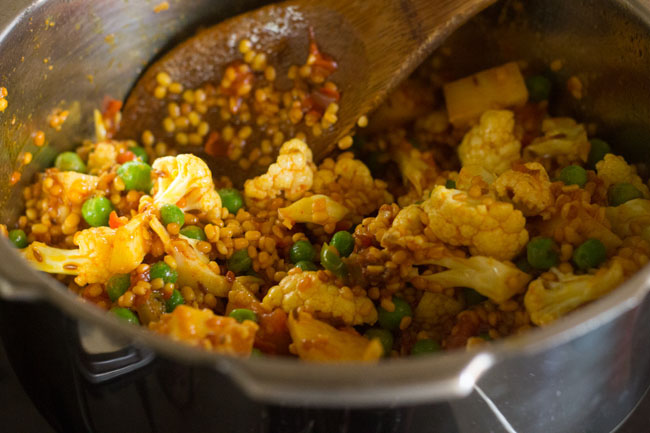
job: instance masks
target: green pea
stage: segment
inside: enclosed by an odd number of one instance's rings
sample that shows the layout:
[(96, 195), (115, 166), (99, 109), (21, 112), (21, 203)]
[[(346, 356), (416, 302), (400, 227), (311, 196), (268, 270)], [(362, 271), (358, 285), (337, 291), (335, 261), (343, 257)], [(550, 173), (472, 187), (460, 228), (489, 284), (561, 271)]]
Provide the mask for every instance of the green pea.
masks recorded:
[(303, 260), (296, 263), (295, 266), (298, 267), (304, 271), (315, 271), (318, 269), (316, 265), (313, 262), (309, 261)]
[(161, 218), (163, 223), (165, 226), (171, 223), (177, 223), (181, 228), (184, 224), (184, 212), (177, 206), (173, 204), (164, 204), (160, 209)]
[(151, 281), (159, 278), (163, 279), (164, 283), (174, 283), (178, 280), (178, 275), (177, 271), (171, 268), (168, 264), (163, 261), (159, 261), (151, 265), (149, 270), (150, 280)]
[(531, 77), (526, 78), (525, 82), (528, 89), (530, 101), (537, 102), (548, 100), (550, 95), (552, 85), (549, 79), (542, 75), (529, 76)]
[(414, 356), (423, 355), (438, 352), (442, 350), (442, 349), (439, 343), (431, 339), (423, 339), (417, 341), (413, 346), (411, 350), (411, 355)]
[(546, 270), (556, 265), (557, 265), (559, 258), (557, 250), (557, 246), (552, 239), (540, 237), (532, 240), (527, 244), (527, 259), (529, 264), (534, 268), (540, 270)]
[(563, 168), (560, 173), (560, 180), (567, 185), (577, 185), (582, 188), (586, 183), (588, 179), (587, 173), (585, 169), (579, 166), (575, 165), (570, 165)]
[(16, 229), (9, 232), (9, 238), (16, 248), (25, 248), (28, 246), (28, 242), (27, 237), (24, 231), (20, 229)]
[(79, 155), (75, 152), (67, 151), (59, 154), (55, 160), (55, 167), (62, 171), (72, 171), (82, 173), (86, 173), (87, 169), (85, 164)]
[(257, 314), (253, 311), (249, 309), (243, 308), (234, 309), (230, 312), (229, 316), (235, 319), (240, 323), (245, 320), (249, 320), (254, 322), (258, 322), (258, 318)]
[(145, 162), (136, 160), (127, 162), (119, 167), (117, 173), (124, 183), (126, 190), (134, 190), (144, 192), (149, 192), (152, 186), (151, 177), (151, 167)]
[(93, 227), (108, 226), (110, 213), (114, 210), (113, 206), (109, 199), (105, 197), (95, 197), (85, 201), (82, 206), (82, 215), (84, 219), (89, 225)]
[(450, 179), (446, 181), (445, 186), (448, 189), (456, 189), (456, 181)]
[(608, 201), (610, 206), (618, 206), (627, 202), (628, 201), (639, 198), (643, 198), (642, 192), (633, 185), (629, 183), (621, 183), (610, 186), (608, 190)]
[(170, 313), (174, 311), (177, 306), (184, 304), (184, 298), (180, 291), (176, 289), (174, 289), (169, 299), (166, 300), (165, 304), (167, 313)]
[(321, 254), (320, 258), (321, 264), (324, 268), (330, 271), (335, 275), (340, 278), (346, 277), (348, 272), (347, 267), (338, 254), (338, 250), (335, 248), (324, 244), (321, 250)]
[(606, 154), (611, 153), (611, 149), (610, 145), (606, 142), (598, 138), (590, 140), (590, 150), (587, 161), (587, 166), (591, 168), (595, 168), (596, 164), (604, 158)]
[(107, 283), (106, 288), (107, 293), (111, 301), (115, 302), (127, 291), (130, 286), (131, 282), (129, 274), (117, 274), (112, 276), (111, 276)]
[(119, 307), (114, 307), (109, 310), (111, 311), (114, 315), (123, 320), (129, 323), (136, 325), (140, 324), (138, 317), (130, 310), (125, 308)]
[(197, 226), (188, 226), (180, 229), (180, 234), (188, 238), (202, 241), (206, 241), (207, 239), (203, 229)]
[(582, 270), (586, 270), (596, 267), (605, 261), (607, 257), (607, 251), (603, 243), (597, 239), (591, 239), (587, 240), (575, 249), (572, 258), (574, 263)]
[(248, 254), (247, 249), (240, 249), (242, 250), (235, 251), (229, 259), (228, 258), (227, 265), (228, 269), (236, 274), (242, 274), (251, 269), (252, 265), (252, 260)]
[(309, 241), (304, 240), (300, 240), (295, 242), (290, 249), (289, 254), (291, 262), (295, 264), (301, 261), (312, 261), (315, 256), (315, 250)]
[(250, 358), (263, 358), (264, 356), (263, 352), (257, 348), (253, 348), (251, 351)]
[(393, 346), (394, 338), (391, 332), (385, 329), (377, 328), (373, 328), (366, 331), (365, 336), (369, 339), (379, 339), (383, 349), (384, 356), (390, 355)]
[(399, 329), (400, 323), (404, 317), (412, 316), (412, 310), (409, 304), (405, 300), (393, 296), (392, 301), (395, 307), (391, 313), (380, 306), (378, 309), (378, 322), (382, 328), (392, 331)]
[(330, 245), (334, 246), (338, 250), (341, 257), (347, 257), (353, 252), (355, 244), (353, 236), (349, 232), (345, 231), (337, 231), (331, 239)]
[(475, 290), (467, 287), (463, 287), (463, 292), (467, 306), (471, 306), (479, 304), (487, 300), (487, 298)]
[(220, 197), (222, 202), (222, 206), (228, 209), (229, 212), (234, 215), (238, 212), (238, 210), (244, 206), (244, 202), (243, 198), (241, 194), (238, 190), (231, 188), (223, 188), (218, 191)]
[(139, 146), (133, 146), (128, 148), (128, 150), (132, 152), (138, 158), (144, 163), (148, 163), (148, 155), (145, 150), (145, 149)]
[(479, 334), (478, 337), (486, 341), (492, 341), (493, 339), (489, 334), (488, 332), (484, 332)]

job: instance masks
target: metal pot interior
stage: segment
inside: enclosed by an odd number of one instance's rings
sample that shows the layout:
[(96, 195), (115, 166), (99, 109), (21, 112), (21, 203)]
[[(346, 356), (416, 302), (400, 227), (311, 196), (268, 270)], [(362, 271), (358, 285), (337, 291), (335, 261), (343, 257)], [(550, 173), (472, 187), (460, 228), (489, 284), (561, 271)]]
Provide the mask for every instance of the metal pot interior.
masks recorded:
[[(55, 154), (80, 144), (83, 139), (92, 136), (92, 113), (107, 95), (122, 100), (146, 65), (167, 48), (201, 27), (265, 3), (253, 0), (221, 2), (205, 0), (172, 1), (169, 11), (153, 13), (153, 3), (68, 0), (31, 1), (23, 0), (11, 3), (12, 10), (0, 16), (0, 50), (4, 55), (0, 67), (0, 84), (9, 89), (9, 108), (0, 117), (0, 221), (12, 223), (22, 209), (21, 190), (35, 172), (51, 164)], [(524, 2), (502, 1), (469, 23), (449, 39), (443, 59), (452, 76), (461, 76), (514, 59), (528, 62), (532, 70), (544, 71), (553, 60), (560, 60), (564, 67), (555, 73), (555, 87), (562, 90), (569, 76), (577, 75), (584, 84), (584, 97), (578, 101), (560, 90), (553, 97), (551, 113), (558, 115), (566, 114), (597, 125), (598, 135), (610, 141), (620, 153), (632, 161), (650, 164), (650, 62), (650, 8), (635, 2), (604, 0), (596, 6), (584, 1), (542, 0)], [(0, 268), (7, 280), (18, 285), (22, 281), (48, 286), (51, 300), (71, 314), (95, 322), (183, 360), (212, 364), (231, 371), (240, 380), (249, 384), (250, 393), (261, 395), (270, 382), (253, 384), (250, 379), (261, 379), (263, 375), (276, 375), (277, 393), (284, 391), (278, 384), (302, 371), (308, 378), (285, 389), (285, 398), (302, 387), (315, 389), (329, 381), (340, 385), (347, 379), (349, 387), (371, 389), (379, 378), (391, 378), (381, 390), (393, 392), (392, 398), (359, 398), (358, 403), (399, 401), (412, 393), (412, 402), (468, 393), (474, 382), (463, 384), (457, 379), (464, 371), (473, 380), (498, 360), (552, 347), (585, 333), (618, 316), (646, 297), (648, 267), (614, 294), (549, 327), (493, 345), (484, 354), (450, 353), (435, 359), (389, 362), (373, 368), (308, 366), (285, 360), (246, 364), (238, 370), (238, 362), (184, 348), (117, 323), (84, 306), (79, 307), (65, 288), (52, 281), (47, 282), (18, 262), (7, 243), (0, 243), (1, 255), (9, 258)], [(57, 106), (72, 113), (59, 133), (47, 126), (46, 116)], [(25, 150), (34, 153), (34, 161), (23, 169), (21, 180), (13, 186), (9, 181)], [(421, 388), (396, 392), (395, 382), (412, 376), (412, 384), (426, 370), (430, 380), (422, 382)], [(46, 146), (37, 148), (30, 134), (36, 130), (46, 131)], [(436, 382), (440, 393), (424, 387)]]

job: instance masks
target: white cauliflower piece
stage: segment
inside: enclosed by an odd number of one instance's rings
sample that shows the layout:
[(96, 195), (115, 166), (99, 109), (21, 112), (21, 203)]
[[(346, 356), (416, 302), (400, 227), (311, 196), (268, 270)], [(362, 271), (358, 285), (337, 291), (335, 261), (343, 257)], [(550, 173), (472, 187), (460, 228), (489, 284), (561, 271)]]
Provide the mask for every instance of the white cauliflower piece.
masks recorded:
[(304, 142), (298, 139), (292, 139), (281, 146), (279, 154), (275, 163), (270, 165), (266, 173), (245, 182), (244, 191), (246, 198), (253, 199), (272, 199), (282, 195), (287, 199), (293, 201), (300, 198), (312, 187), (315, 168), (311, 150)]
[(618, 206), (606, 208), (606, 216), (610, 223), (615, 234), (622, 238), (638, 235), (649, 241), (650, 241), (650, 199), (638, 199), (630, 200)]
[(551, 191), (551, 183), (545, 168), (540, 164), (536, 162), (531, 162), (523, 165), (519, 165), (505, 172), (498, 177), (493, 186), (497, 196), (502, 200), (512, 202), (516, 208), (522, 212), (524, 216), (534, 216), (538, 215), (552, 204), (554, 200), (553, 194)]
[(348, 325), (373, 324), (377, 319), (377, 312), (372, 301), (366, 296), (365, 292), (355, 294), (349, 287), (339, 287), (334, 284), (322, 281), (315, 272), (308, 271), (289, 275), (283, 278), (278, 285), (272, 287), (262, 301), (263, 305), (271, 308), (280, 307), (288, 313), (295, 309), (300, 308), (304, 311), (310, 312), (324, 318), (332, 318)]
[(532, 321), (535, 325), (546, 325), (584, 304), (599, 298), (608, 293), (624, 281), (623, 269), (620, 263), (613, 261), (611, 265), (600, 269), (594, 274), (577, 275), (571, 274), (565, 274), (552, 267), (551, 271), (557, 276), (557, 281), (550, 281), (542, 278), (538, 278), (530, 284), (523, 301)]
[(37, 269), (49, 273), (72, 275), (77, 275), (75, 282), (81, 286), (94, 283), (105, 283), (112, 275), (129, 273), (141, 264), (151, 245), (151, 236), (147, 228), (148, 217), (144, 215), (138, 215), (125, 225), (115, 229), (107, 227), (95, 227), (78, 232), (74, 237), (74, 243), (80, 248), (73, 250), (68, 250), (51, 247), (39, 242), (34, 242), (20, 252), (24, 258)]
[(180, 286), (188, 286), (197, 289), (203, 288), (215, 296), (220, 297), (226, 297), (231, 288), (231, 284), (226, 277), (219, 274), (213, 268), (209, 266), (210, 259), (197, 249), (194, 240), (181, 236), (172, 238), (160, 221), (156, 218), (152, 217), (150, 223), (151, 228), (159, 237), (163, 243), (166, 253), (170, 255), (175, 259), (177, 266), (178, 279), (177, 284)]
[(428, 217), (428, 226), (441, 241), (453, 246), (468, 246), (472, 254), (489, 256), (502, 260), (510, 260), (518, 254), (528, 241), (529, 237), (526, 228), (526, 220), (519, 210), (515, 210), (512, 204), (497, 201), (488, 196), (473, 198), (465, 192), (453, 189), (448, 189), (443, 186), (438, 186), (431, 192), (431, 197), (421, 205)]
[(392, 154), (398, 166), (404, 181), (410, 183), (416, 192), (416, 196), (421, 197), (425, 189), (432, 187), (436, 179), (438, 170), (432, 160), (426, 161), (422, 158), (422, 154), (415, 148), (403, 146), (399, 148), (393, 149)]
[(117, 164), (118, 151), (112, 142), (101, 142), (96, 144), (88, 156), (88, 163), (87, 165), (89, 173), (94, 174), (109, 170), (113, 166)]
[(211, 172), (206, 163), (200, 158), (191, 154), (180, 154), (182, 155), (164, 157), (155, 160), (152, 167), (154, 171), (155, 183), (153, 196), (154, 204), (158, 209), (165, 204), (173, 204), (179, 206), (183, 211), (198, 210), (206, 215), (211, 222), (216, 223), (220, 220), (222, 204), (221, 199), (214, 186)]
[(370, 340), (358, 334), (352, 330), (339, 330), (326, 323), (316, 319), (306, 312), (297, 312), (297, 314), (290, 314), (288, 320), (288, 328), (293, 341), (293, 349), (298, 356), (304, 360), (322, 362), (367, 361), (376, 361), (383, 355), (383, 349), (379, 339)]
[(463, 310), (463, 305), (458, 300), (440, 293), (424, 292), (414, 312), (414, 320), (424, 322), (431, 324), (437, 324), (442, 323), (447, 318), (455, 316)]
[(645, 198), (650, 198), (650, 192), (648, 188), (637, 174), (635, 168), (627, 163), (623, 157), (612, 154), (606, 154), (603, 160), (599, 161), (596, 165), (596, 170), (599, 178), (603, 180), (606, 187), (614, 184), (625, 183), (630, 183), (640, 191)]
[(458, 154), (463, 166), (468, 165), (478, 165), (483, 167), (488, 171), (498, 175), (509, 169), (512, 163), (520, 158), (521, 143), (514, 135), (514, 115), (512, 111), (504, 110), (488, 110), (481, 116), (479, 124), (471, 129), (464, 137), (458, 149)]
[(278, 213), (284, 225), (291, 229), (297, 223), (312, 223), (322, 225), (331, 224), (335, 224), (340, 221), (349, 213), (348, 209), (325, 195), (315, 195), (303, 198), (284, 208), (278, 209)]
[(444, 271), (419, 277), (439, 284), (445, 288), (456, 287), (468, 287), (473, 289), (497, 303), (502, 303), (519, 293), (523, 292), (531, 278), (528, 274), (520, 270), (510, 262), (502, 262), (491, 257), (479, 256), (473, 256), (468, 258), (450, 257), (418, 263), (442, 266), (449, 269)]
[(545, 158), (561, 156), (567, 158), (569, 162), (576, 161), (586, 162), (590, 149), (590, 144), (588, 140), (586, 130), (582, 124), (577, 124), (573, 119), (567, 118), (546, 118), (542, 124), (542, 129), (544, 136), (537, 138), (528, 146), (524, 150), (523, 155), (525, 160), (529, 161), (537, 157), (541, 157)]

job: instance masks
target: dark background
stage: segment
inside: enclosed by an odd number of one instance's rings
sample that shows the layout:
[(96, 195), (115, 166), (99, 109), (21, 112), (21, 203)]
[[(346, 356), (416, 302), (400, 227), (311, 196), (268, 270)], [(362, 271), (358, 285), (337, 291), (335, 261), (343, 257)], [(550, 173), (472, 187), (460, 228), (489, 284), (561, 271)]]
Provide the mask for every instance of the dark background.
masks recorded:
[[(52, 429), (36, 410), (22, 389), (8, 362), (2, 345), (0, 343), (0, 432), (5, 433), (55, 433)], [(650, 432), (650, 396), (647, 396), (624, 425), (617, 433), (641, 433)]]

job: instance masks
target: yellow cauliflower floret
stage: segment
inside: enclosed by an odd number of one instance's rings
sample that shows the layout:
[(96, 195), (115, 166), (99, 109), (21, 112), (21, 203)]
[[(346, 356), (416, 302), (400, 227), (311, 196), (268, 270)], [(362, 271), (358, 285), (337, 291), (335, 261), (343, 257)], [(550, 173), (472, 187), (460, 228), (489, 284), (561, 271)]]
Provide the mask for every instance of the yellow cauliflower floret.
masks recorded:
[(244, 193), (247, 199), (272, 199), (282, 195), (287, 199), (292, 201), (300, 198), (312, 187), (315, 168), (313, 162), (313, 157), (310, 148), (302, 141), (298, 139), (293, 139), (284, 143), (280, 149), (276, 162), (270, 165), (266, 173), (245, 182)]
[(317, 276), (317, 272), (302, 272), (284, 277), (279, 284), (271, 287), (261, 303), (271, 308), (280, 307), (288, 313), (300, 307), (302, 310), (313, 313), (320, 317), (325, 317), (334, 319), (348, 325), (373, 324), (377, 319), (377, 312), (372, 301), (368, 298), (364, 292), (354, 293), (349, 287), (339, 287), (332, 283), (323, 281)]
[(326, 323), (316, 319), (306, 312), (299, 312), (289, 315), (288, 324), (289, 331), (293, 341), (292, 350), (303, 360), (323, 362), (358, 361), (374, 361), (379, 359), (383, 353), (382, 345), (378, 339), (369, 340), (352, 330), (339, 330)]
[(623, 157), (612, 154), (606, 154), (603, 160), (599, 161), (596, 165), (596, 170), (599, 178), (604, 181), (606, 188), (613, 184), (626, 183), (630, 183), (642, 192), (645, 198), (650, 198), (650, 192), (648, 188), (637, 174), (635, 167), (628, 164)]
[(584, 304), (599, 298), (608, 293), (624, 281), (623, 267), (614, 260), (611, 265), (601, 268), (594, 274), (577, 275), (560, 273), (556, 268), (550, 269), (557, 277), (557, 281), (550, 281), (540, 277), (531, 283), (524, 298), (524, 303), (532, 322), (537, 325), (546, 325)]
[(414, 243), (419, 246), (427, 240), (422, 235), (425, 225), (423, 221), (425, 214), (421, 207), (417, 205), (410, 205), (399, 211), (392, 222), (391, 226), (383, 235), (380, 240), (381, 247), (388, 248), (395, 246), (408, 247), (406, 246)]
[(457, 300), (441, 293), (425, 292), (419, 302), (414, 313), (414, 320), (424, 322), (431, 324), (437, 324), (441, 323), (446, 319), (454, 316), (463, 310), (463, 305)]
[(257, 323), (250, 320), (244, 320), (241, 324), (234, 318), (215, 315), (211, 310), (194, 308), (186, 305), (180, 305), (171, 313), (162, 315), (159, 321), (150, 323), (149, 328), (156, 332), (170, 337), (175, 340), (216, 352), (237, 356), (250, 356), (258, 327)]
[(117, 164), (117, 160), (118, 152), (115, 146), (112, 142), (101, 142), (96, 144), (91, 152), (88, 156), (88, 163), (87, 165), (89, 173), (94, 174), (109, 170), (113, 166)]
[(151, 245), (151, 236), (147, 228), (147, 217), (139, 214), (125, 225), (115, 229), (107, 227), (97, 227), (84, 230), (76, 233), (73, 242), (80, 248), (73, 250), (68, 250), (51, 247), (39, 242), (34, 242), (21, 251), (23, 257), (31, 263), (36, 269), (50, 273), (76, 275), (75, 282), (81, 286), (88, 284), (106, 282), (112, 275), (129, 273), (141, 264)]
[(206, 215), (209, 220), (216, 223), (220, 220), (222, 204), (221, 199), (214, 186), (211, 172), (206, 163), (200, 158), (191, 154), (183, 154), (175, 156), (170, 156), (156, 159), (152, 165), (155, 181), (155, 185), (153, 193), (154, 204), (158, 209), (165, 204), (173, 204), (185, 211), (198, 210)]
[(197, 249), (197, 241), (181, 235), (177, 237), (172, 238), (160, 221), (156, 218), (152, 217), (150, 223), (152, 230), (158, 235), (164, 246), (166, 253), (172, 256), (175, 260), (177, 265), (176, 270), (178, 274), (178, 279), (177, 283), (180, 287), (187, 286), (197, 289), (203, 289), (212, 294), (219, 297), (226, 297), (232, 285), (225, 276), (219, 274), (218, 267), (214, 268), (209, 265), (210, 261), (208, 257)]
[[(70, 171), (60, 172), (52, 170), (48, 170), (45, 174), (42, 182), (44, 194), (54, 199), (61, 198), (64, 204), (70, 207), (78, 207), (94, 192), (97, 187), (99, 180), (98, 176), (89, 175)], [(49, 194), (52, 189), (45, 187), (47, 177), (54, 179), (54, 184), (61, 185), (62, 192), (55, 197)]]
[(486, 255), (501, 260), (510, 260), (517, 255), (526, 244), (529, 238), (528, 233), (525, 228), (526, 220), (520, 211), (514, 209), (512, 204), (497, 201), (490, 197), (473, 198), (463, 191), (437, 186), (432, 192), (430, 198), (421, 205), (428, 217), (428, 226), (437, 237), (442, 241), (453, 246), (467, 246), (473, 255)]
[(424, 190), (432, 187), (437, 177), (437, 168), (432, 159), (428, 160), (423, 159), (422, 154), (416, 149), (410, 146), (404, 146), (394, 149), (391, 153), (400, 170), (403, 179), (405, 183), (409, 183), (412, 188), (416, 191), (418, 197), (421, 197)]
[(502, 262), (491, 257), (479, 256), (473, 256), (468, 258), (450, 257), (418, 263), (442, 266), (449, 269), (433, 274), (420, 276), (420, 278), (437, 283), (446, 288), (453, 287), (468, 287), (473, 289), (497, 303), (501, 303), (509, 299), (513, 296), (524, 291), (531, 278), (530, 275), (520, 270), (510, 262)]
[(501, 174), (493, 184), (497, 197), (504, 201), (511, 201), (518, 210), (522, 211), (524, 216), (534, 216), (538, 215), (553, 203), (553, 195), (551, 191), (551, 183), (544, 167), (540, 164), (536, 162), (530, 162), (516, 167)]
[(611, 224), (613, 232), (622, 238), (630, 236), (639, 235), (650, 242), (650, 199), (638, 199), (630, 200), (616, 207), (606, 207), (606, 214), (607, 218)]
[(530, 145), (525, 148), (523, 153), (524, 159), (529, 160), (539, 157), (546, 158), (560, 157), (565, 158), (567, 163), (578, 161), (586, 162), (590, 148), (590, 144), (588, 140), (586, 130), (582, 124), (577, 124), (573, 119), (567, 118), (546, 118), (542, 124), (542, 129), (544, 136), (535, 139)]
[(497, 177), (493, 173), (478, 165), (467, 165), (462, 167), (458, 174), (456, 181), (456, 189), (467, 191), (474, 185), (478, 185), (483, 190), (487, 190), (493, 184)]
[(324, 194), (346, 207), (350, 212), (349, 216), (356, 222), (360, 221), (362, 217), (373, 212), (386, 203), (390, 203), (393, 199), (391, 194), (387, 192), (387, 184), (383, 181), (373, 179), (370, 171), (364, 163), (356, 159), (350, 151), (338, 156), (335, 162), (332, 158), (325, 159), (314, 174), (313, 185), (313, 192), (317, 194)]
[(512, 163), (520, 158), (521, 143), (514, 135), (514, 113), (507, 110), (488, 110), (481, 116), (479, 124), (471, 129), (464, 137), (458, 149), (458, 154), (463, 166), (468, 165), (478, 165), (483, 167), (487, 170), (498, 175), (509, 169)]
[(340, 221), (349, 213), (348, 209), (325, 195), (315, 195), (303, 198), (284, 208), (278, 209), (278, 213), (284, 225), (290, 229), (297, 223), (312, 223), (322, 225), (331, 224), (335, 224)]

